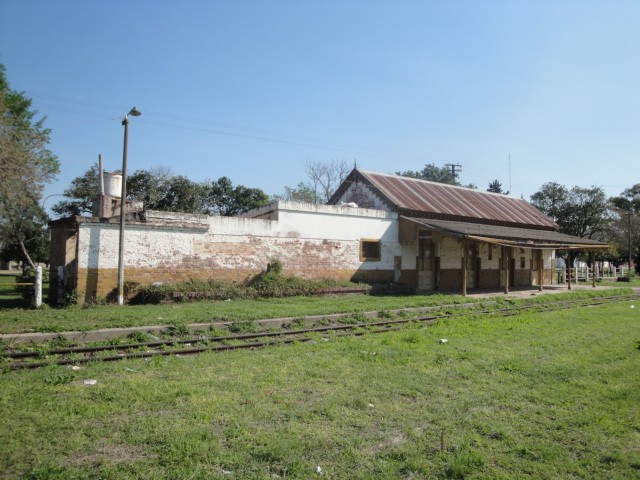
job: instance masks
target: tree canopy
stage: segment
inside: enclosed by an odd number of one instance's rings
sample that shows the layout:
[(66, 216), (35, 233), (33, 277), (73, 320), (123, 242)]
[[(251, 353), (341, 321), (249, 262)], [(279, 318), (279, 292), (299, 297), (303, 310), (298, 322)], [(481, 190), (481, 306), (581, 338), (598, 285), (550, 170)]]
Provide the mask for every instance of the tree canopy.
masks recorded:
[[(59, 171), (59, 163), (56, 157), (48, 148), (50, 137), (50, 130), (44, 127), (45, 118), (36, 119), (38, 112), (31, 109), (32, 101), (24, 93), (12, 90), (6, 77), (4, 65), (0, 65), (0, 242), (3, 246), (3, 257), (13, 259), (18, 259), (14, 255), (18, 246), (24, 260), (34, 265), (29, 252), (33, 254), (39, 250), (38, 244), (42, 239), (42, 231), (46, 223), (46, 215), (39, 204), (45, 184), (51, 181)], [(36, 260), (44, 259), (38, 253)]]
[[(397, 175), (430, 181), (434, 182), (459, 186), (463, 186), (459, 181), (457, 173), (455, 173), (450, 169), (445, 166), (443, 167), (439, 167), (434, 164), (426, 164), (422, 170), (416, 171), (409, 170), (396, 172)], [(475, 184), (470, 183), (464, 187), (476, 189), (478, 187)]]
[[(269, 200), (268, 196), (261, 190), (240, 185), (234, 186), (229, 178), (222, 177), (215, 181), (194, 182), (184, 176), (173, 175), (169, 169), (164, 167), (156, 167), (149, 170), (137, 170), (127, 178), (127, 199), (141, 200), (147, 210), (153, 210), (230, 216), (240, 214), (252, 209), (266, 204)], [(70, 199), (57, 203), (52, 209), (61, 216), (69, 216), (91, 213), (91, 205), (98, 192), (98, 164), (91, 167), (81, 176), (74, 179), (70, 188), (63, 193)]]
[(508, 190), (507, 192), (503, 191), (501, 182), (500, 182), (496, 179), (488, 184), (487, 192), (489, 192), (507, 195), (509, 194)]
[(599, 238), (607, 232), (610, 223), (611, 215), (609, 202), (603, 190), (599, 187), (594, 186), (589, 188), (575, 186), (569, 189), (554, 182), (548, 182), (543, 185), (540, 190), (531, 196), (531, 204), (550, 217), (558, 224), (561, 232), (571, 235), (587, 238)]

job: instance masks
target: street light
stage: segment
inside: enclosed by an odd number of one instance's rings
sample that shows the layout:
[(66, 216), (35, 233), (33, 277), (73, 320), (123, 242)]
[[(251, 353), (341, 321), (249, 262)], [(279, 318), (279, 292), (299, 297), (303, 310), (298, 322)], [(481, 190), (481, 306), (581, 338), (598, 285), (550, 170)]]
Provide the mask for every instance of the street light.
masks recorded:
[(125, 222), (126, 187), (126, 171), (127, 161), (128, 139), (128, 133), (129, 115), (138, 117), (142, 114), (134, 106), (127, 115), (123, 118), (122, 124), (124, 127), (124, 139), (123, 154), (122, 177), (121, 194), (120, 217), (119, 245), (118, 268), (118, 283), (117, 287), (118, 293), (118, 305), (124, 305), (124, 244)]

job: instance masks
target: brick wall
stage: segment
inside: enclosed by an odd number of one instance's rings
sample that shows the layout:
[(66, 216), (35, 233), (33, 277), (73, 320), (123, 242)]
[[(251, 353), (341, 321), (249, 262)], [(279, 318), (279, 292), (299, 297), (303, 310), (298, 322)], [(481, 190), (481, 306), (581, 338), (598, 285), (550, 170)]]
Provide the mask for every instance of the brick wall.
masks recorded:
[[(127, 223), (125, 234), (125, 279), (147, 284), (155, 282), (172, 283), (190, 279), (211, 279), (244, 282), (264, 270), (271, 259), (276, 258), (284, 263), (284, 274), (313, 279), (327, 278), (393, 282), (394, 258), (400, 251), (397, 239), (397, 215), (389, 212), (322, 205), (302, 205), (280, 202), (277, 215), (256, 211), (256, 216), (278, 218), (274, 220), (262, 218), (230, 217), (214, 217), (148, 212), (148, 222)], [(116, 222), (87, 219), (78, 223), (78, 241), (77, 288), (80, 302), (96, 296), (104, 297), (117, 286), (119, 228)], [(377, 261), (360, 261), (360, 239), (378, 239), (381, 243), (381, 259)]]

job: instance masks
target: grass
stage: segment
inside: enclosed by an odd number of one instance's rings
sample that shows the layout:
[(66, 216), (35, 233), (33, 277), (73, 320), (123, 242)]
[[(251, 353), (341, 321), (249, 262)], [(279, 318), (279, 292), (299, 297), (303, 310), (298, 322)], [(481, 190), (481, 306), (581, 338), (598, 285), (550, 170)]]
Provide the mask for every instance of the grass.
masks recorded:
[[(24, 307), (25, 303), (15, 285), (16, 279), (20, 273), (20, 271), (0, 271), (0, 312), (5, 309), (19, 309)], [(48, 275), (46, 275), (43, 284), (43, 302), (48, 302), (48, 291), (49, 287), (48, 282)]]
[[(90, 365), (77, 372), (58, 367), (0, 374), (0, 406), (4, 418), (0, 428), (0, 475), (4, 478), (63, 479), (216, 478), (441, 479), (563, 479), (640, 478), (640, 414), (636, 394), (640, 390), (639, 309), (630, 309), (630, 301), (548, 313), (440, 322), (432, 327), (351, 338), (318, 337), (316, 342), (259, 350)], [(97, 385), (84, 386), (84, 379), (97, 379)]]
[[(14, 308), (0, 310), (0, 333), (83, 331), (105, 328), (158, 325), (177, 325), (191, 323), (209, 323), (217, 321), (244, 322), (261, 319), (287, 317), (300, 318), (312, 315), (327, 315), (333, 313), (349, 313), (356, 314), (367, 311), (384, 311), (403, 308), (414, 308), (475, 302), (482, 300), (464, 296), (435, 294), (426, 296), (388, 296), (352, 295), (328, 297), (299, 297), (187, 302), (156, 305), (133, 305), (121, 306), (109, 305), (73, 306), (62, 309), (56, 309), (45, 306), (39, 310)], [(631, 291), (625, 287), (594, 291), (576, 291), (567, 295), (584, 296), (605, 295)], [(530, 301), (545, 301), (546, 296), (535, 296)], [(505, 303), (504, 297), (495, 297)]]

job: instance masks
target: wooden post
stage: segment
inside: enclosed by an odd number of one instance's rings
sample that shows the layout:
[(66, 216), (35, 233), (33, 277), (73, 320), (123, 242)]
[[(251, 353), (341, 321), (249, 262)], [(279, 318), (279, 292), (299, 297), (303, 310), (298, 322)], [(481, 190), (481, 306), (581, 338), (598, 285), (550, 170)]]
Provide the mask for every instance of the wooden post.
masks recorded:
[(592, 271), (592, 288), (596, 288), (596, 269), (594, 261), (594, 255), (593, 251), (590, 251), (590, 260)]
[(504, 293), (507, 294), (509, 293), (509, 247), (503, 247), (503, 269), (504, 273), (503, 278), (504, 276)]
[(568, 273), (567, 278), (568, 286), (568, 290), (571, 290), (571, 252), (569, 249), (568, 254)]
[[(543, 291), (543, 277), (544, 279), (543, 270), (544, 260), (540, 257), (538, 260), (538, 275), (539, 291)], [(540, 251), (541, 253), (542, 255), (542, 251)]]
[(462, 295), (465, 296), (467, 295), (467, 271), (466, 267), (467, 261), (467, 246), (465, 240), (462, 243), (463, 254), (461, 264), (462, 262), (461, 275), (461, 287)]

